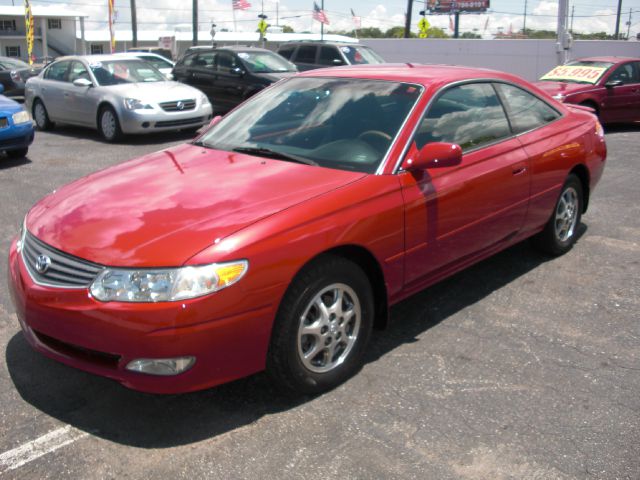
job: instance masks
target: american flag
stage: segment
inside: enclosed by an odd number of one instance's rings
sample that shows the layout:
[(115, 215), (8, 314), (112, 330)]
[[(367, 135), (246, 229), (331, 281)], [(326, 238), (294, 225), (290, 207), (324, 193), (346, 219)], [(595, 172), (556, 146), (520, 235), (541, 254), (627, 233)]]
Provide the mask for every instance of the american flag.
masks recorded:
[(325, 10), (320, 9), (320, 8), (315, 1), (314, 4), (312, 15), (313, 19), (323, 24), (327, 24), (328, 25), (330, 23), (324, 11)]
[(232, 0), (232, 5), (234, 10), (245, 10), (251, 8), (251, 3), (250, 3), (246, 0)]
[(352, 20), (354, 24), (356, 29), (362, 28), (361, 27), (361, 17), (356, 15), (353, 9), (351, 9)]

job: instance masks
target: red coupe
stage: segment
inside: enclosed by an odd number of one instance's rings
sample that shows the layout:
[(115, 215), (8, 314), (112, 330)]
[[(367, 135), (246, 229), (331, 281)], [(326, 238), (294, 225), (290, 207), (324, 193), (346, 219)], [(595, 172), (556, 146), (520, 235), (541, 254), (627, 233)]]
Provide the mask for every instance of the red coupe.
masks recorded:
[(360, 368), (372, 327), (385, 325), (389, 306), (460, 270), (530, 236), (545, 251), (557, 255), (568, 251), (577, 239), (579, 223), (604, 168), (606, 151), (602, 128), (593, 113), (552, 102), (541, 91), (517, 77), (489, 70), (443, 66), (377, 65), (314, 70), (278, 83), (239, 106), (193, 142), (148, 155), (80, 179), (45, 197), (30, 210), (9, 252), (9, 283), (20, 324), (29, 343), (40, 352), (63, 363), (116, 380), (129, 387), (150, 392), (169, 393), (203, 389), (266, 369), (279, 385), (297, 392), (318, 393), (336, 386)]
[(541, 78), (536, 84), (540, 88), (561, 102), (583, 105), (592, 108), (599, 117), (602, 123), (623, 123), (640, 121), (640, 58), (606, 57), (595, 57), (576, 60), (555, 68)]

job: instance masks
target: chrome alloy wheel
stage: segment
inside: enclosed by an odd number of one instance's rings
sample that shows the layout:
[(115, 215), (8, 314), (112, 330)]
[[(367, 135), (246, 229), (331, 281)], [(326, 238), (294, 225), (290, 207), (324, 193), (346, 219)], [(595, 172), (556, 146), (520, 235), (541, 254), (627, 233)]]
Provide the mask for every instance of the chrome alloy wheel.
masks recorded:
[(359, 299), (353, 289), (344, 284), (336, 283), (328, 286), (321, 290), (309, 303), (300, 318), (297, 340), (299, 357), (305, 367), (315, 373), (326, 373), (341, 365), (349, 355), (355, 344), (360, 330), (361, 318), (361, 308)]
[(558, 202), (555, 214), (555, 233), (558, 240), (564, 242), (573, 236), (577, 221), (579, 204), (578, 195), (577, 191), (572, 187), (568, 187), (562, 194)]
[(110, 109), (106, 109), (102, 114), (100, 119), (101, 129), (104, 135), (107, 139), (111, 139), (115, 137), (117, 128), (116, 121), (114, 115)]
[(34, 117), (36, 124), (39, 128), (43, 128), (47, 122), (47, 114), (44, 106), (39, 100), (34, 107)]

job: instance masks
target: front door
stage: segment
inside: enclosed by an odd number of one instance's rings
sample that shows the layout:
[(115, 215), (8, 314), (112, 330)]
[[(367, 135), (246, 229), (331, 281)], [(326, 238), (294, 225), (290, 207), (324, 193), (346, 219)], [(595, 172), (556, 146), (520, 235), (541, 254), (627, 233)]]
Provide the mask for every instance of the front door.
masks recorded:
[(608, 77), (604, 79), (605, 85), (613, 81), (620, 81), (621, 85), (606, 87), (606, 90), (601, 111), (602, 120), (606, 123), (635, 121), (640, 119), (640, 73), (637, 67), (637, 62), (629, 62), (617, 67)]
[(431, 106), (416, 133), (413, 147), (407, 155), (415, 155), (419, 149), (431, 142), (446, 142), (461, 145), (463, 152), (462, 163), (458, 166), (433, 168), (420, 172), (403, 172), (400, 177), (405, 205), (405, 285), (420, 284), (427, 277), (435, 279), (486, 252), (498, 247), (513, 238), (522, 227), (526, 213), (530, 187), (529, 161), (517, 138), (513, 137), (504, 109), (492, 84), (482, 82), (455, 86), (441, 93)]

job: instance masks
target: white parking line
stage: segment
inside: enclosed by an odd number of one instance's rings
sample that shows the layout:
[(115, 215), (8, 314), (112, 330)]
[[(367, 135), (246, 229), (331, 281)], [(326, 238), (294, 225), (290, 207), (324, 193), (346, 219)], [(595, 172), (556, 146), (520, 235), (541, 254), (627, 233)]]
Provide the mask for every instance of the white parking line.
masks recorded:
[(0, 454), (0, 474), (20, 467), (47, 454), (89, 435), (87, 432), (83, 432), (68, 425), (52, 431), (51, 431), (34, 440), (6, 452)]

